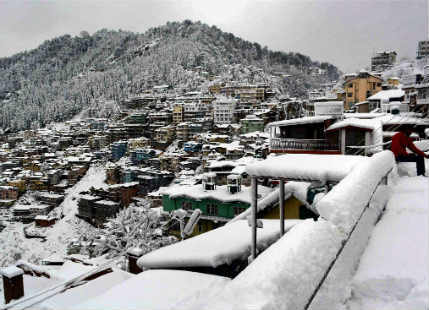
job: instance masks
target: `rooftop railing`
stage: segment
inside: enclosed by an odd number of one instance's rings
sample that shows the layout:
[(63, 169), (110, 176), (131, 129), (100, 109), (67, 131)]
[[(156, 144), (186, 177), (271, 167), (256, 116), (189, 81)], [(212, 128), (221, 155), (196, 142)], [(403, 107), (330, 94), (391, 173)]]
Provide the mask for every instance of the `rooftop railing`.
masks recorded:
[(289, 151), (287, 150), (295, 151), (300, 151), (298, 150), (307, 151), (339, 151), (339, 144), (332, 144), (325, 139), (303, 139), (281, 138), (270, 138), (270, 151)]

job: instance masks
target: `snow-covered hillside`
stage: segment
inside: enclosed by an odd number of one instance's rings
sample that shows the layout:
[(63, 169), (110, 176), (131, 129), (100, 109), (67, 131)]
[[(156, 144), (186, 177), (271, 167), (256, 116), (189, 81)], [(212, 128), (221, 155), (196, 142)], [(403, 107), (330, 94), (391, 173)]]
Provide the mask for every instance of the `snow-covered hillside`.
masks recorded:
[(67, 191), (66, 197), (58, 208), (62, 210), (64, 217), (53, 226), (45, 229), (46, 241), (42, 243), (41, 239), (26, 239), (23, 232), (23, 227), (34, 224), (25, 224), (18, 222), (8, 223), (8, 225), (0, 234), (0, 266), (6, 266), (13, 263), (19, 259), (24, 259), (28, 261), (38, 263), (41, 259), (54, 254), (62, 255), (66, 253), (67, 246), (71, 239), (79, 237), (83, 232), (94, 229), (91, 225), (76, 217), (78, 201), (75, 196), (82, 191), (88, 190), (91, 186), (98, 187), (107, 186), (104, 182), (105, 178), (105, 171), (103, 167), (92, 166), (81, 180), (74, 186)]

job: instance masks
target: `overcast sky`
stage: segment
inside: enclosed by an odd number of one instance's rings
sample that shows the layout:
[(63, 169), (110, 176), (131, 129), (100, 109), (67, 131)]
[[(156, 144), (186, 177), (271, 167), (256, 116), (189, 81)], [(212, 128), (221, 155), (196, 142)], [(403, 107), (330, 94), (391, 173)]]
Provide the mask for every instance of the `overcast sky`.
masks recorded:
[(151, 27), (164, 24), (168, 21), (199, 20), (251, 41), (257, 42), (274, 50), (293, 51), (309, 55), (313, 60), (328, 61), (336, 65), (344, 72), (354, 71), (369, 65), (370, 57), (374, 51), (385, 50), (396, 50), (399, 57), (415, 57), (417, 42), (427, 38), (428, 34), (427, 16), (428, 12), (427, 0), (0, 0), (0, 57), (9, 56), (17, 52), (36, 47), (45, 40), (64, 34), (78, 35), (83, 29), (91, 33), (103, 28), (128, 30), (138, 32), (143, 32)]

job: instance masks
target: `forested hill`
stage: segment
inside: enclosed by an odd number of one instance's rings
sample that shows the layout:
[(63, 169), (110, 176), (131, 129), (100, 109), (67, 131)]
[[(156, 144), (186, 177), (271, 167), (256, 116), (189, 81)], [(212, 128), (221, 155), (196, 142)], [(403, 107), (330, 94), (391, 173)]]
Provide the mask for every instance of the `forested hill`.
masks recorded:
[[(98, 99), (112, 100), (120, 102), (129, 96), (135, 95), (156, 85), (166, 84), (186, 90), (200, 90), (207, 86), (208, 78), (217, 75), (224, 80), (238, 80), (242, 82), (270, 82), (273, 74), (284, 76), (275, 86), (279, 93), (286, 93), (292, 96), (304, 95), (307, 89), (338, 78), (339, 72), (336, 67), (328, 63), (321, 63), (312, 60), (307, 56), (297, 53), (274, 52), (265, 47), (241, 39), (230, 33), (226, 33), (215, 27), (197, 22), (186, 21), (182, 22), (170, 22), (163, 26), (150, 29), (143, 34), (121, 31), (101, 30), (91, 35), (84, 31), (78, 36), (65, 35), (45, 42), (36, 49), (0, 59), (0, 129), (9, 128), (13, 131), (41, 126), (53, 121), (60, 121), (68, 119)], [(326, 74), (315, 76), (309, 73), (316, 68), (324, 69)]]

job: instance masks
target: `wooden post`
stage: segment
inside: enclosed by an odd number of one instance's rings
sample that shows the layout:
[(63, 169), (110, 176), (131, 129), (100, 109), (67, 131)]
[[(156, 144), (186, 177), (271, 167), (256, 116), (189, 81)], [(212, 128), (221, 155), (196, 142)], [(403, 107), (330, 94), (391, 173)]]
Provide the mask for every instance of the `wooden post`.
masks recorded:
[(9, 266), (11, 267), (1, 268), (0, 273), (3, 277), (3, 285), (5, 305), (6, 304), (13, 300), (16, 300), (24, 296), (24, 292), (23, 275), (24, 274), (23, 270), (19, 268), (14, 266)]
[(142, 249), (135, 247), (136, 248), (131, 248), (127, 250), (128, 264), (128, 270), (130, 273), (137, 274), (143, 271), (142, 270), (139, 266), (138, 267), (137, 261), (143, 254), (144, 253)]
[[(365, 134), (365, 146), (367, 146), (371, 145), (371, 133), (368, 131), (366, 131)], [(364, 155), (367, 156), (369, 152), (368, 153), (369, 149), (365, 148), (364, 151)]]
[(346, 133), (345, 129), (341, 129), (340, 132), (340, 140), (341, 152), (344, 156), (346, 153)]
[(256, 257), (257, 253), (257, 199), (257, 177), (252, 176), (251, 181), (251, 193), (252, 197), (251, 197), (252, 219), (252, 236), (251, 251), (251, 256), (253, 261)]
[(285, 231), (284, 226), (285, 215), (284, 204), (284, 180), (282, 179), (280, 179), (279, 186), (280, 186), (279, 191), (279, 199), (280, 217), (280, 235), (283, 236)]

